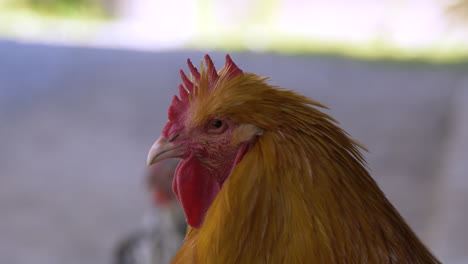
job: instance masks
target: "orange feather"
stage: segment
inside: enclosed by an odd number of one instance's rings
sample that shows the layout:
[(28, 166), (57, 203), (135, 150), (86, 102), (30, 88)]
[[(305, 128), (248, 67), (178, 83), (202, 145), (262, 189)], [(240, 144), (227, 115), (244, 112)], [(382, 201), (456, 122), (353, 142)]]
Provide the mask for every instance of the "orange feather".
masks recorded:
[(202, 64), (200, 77), (192, 78), (194, 89), (190, 94), (189, 126), (196, 126), (215, 116), (227, 117), (239, 124), (248, 124), (261, 129), (261, 133), (244, 127), (235, 137), (257, 137), (254, 145), (232, 172), (208, 210), (203, 224), (200, 229), (189, 228), (184, 244), (172, 263), (226, 264), (234, 263), (440, 263), (421, 242), (381, 191), (366, 169), (364, 160), (359, 150), (361, 146), (340, 129), (332, 118), (317, 109), (323, 105), (292, 91), (269, 85), (265, 78), (251, 73), (240, 73), (231, 79), (227, 66), (218, 72), (219, 78), (213, 82), (213, 72), (205, 70)]

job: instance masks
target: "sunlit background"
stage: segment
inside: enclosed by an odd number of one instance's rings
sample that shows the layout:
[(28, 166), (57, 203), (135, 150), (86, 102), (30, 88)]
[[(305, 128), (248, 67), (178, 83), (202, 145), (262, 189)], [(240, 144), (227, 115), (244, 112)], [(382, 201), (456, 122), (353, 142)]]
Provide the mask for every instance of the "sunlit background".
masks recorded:
[(0, 0), (0, 264), (111, 263), (116, 243), (127, 234), (141, 227), (145, 213), (152, 209), (147, 199), (143, 182), (146, 154), (166, 120), (166, 109), (179, 81), (178, 70), (185, 67), (186, 57), (198, 62), (206, 52), (211, 54), (217, 66), (222, 67), (224, 54), (228, 52), (243, 70), (271, 77), (271, 83), (295, 90), (314, 98), (330, 107), (330, 112), (351, 135), (370, 149), (366, 155), (372, 175), (421, 238), (444, 263), (468, 264), (468, 97), (468, 1), (462, 0), (287, 0), (165, 0)]
[(6, 38), (19, 40), (72, 45), (154, 50), (191, 48), (263, 51), (275, 51), (285, 53), (335, 53), (364, 57), (380, 57), (419, 58), (445, 60), (459, 60), (466, 57), (468, 52), (468, 4), (464, 0), (382, 0), (378, 1), (358, 0), (349, 1), (333, 0), (329, 1), (313, 0), (257, 0), (253, 1), (201, 0), (154, 1), (148, 0), (0, 0), (0, 34)]

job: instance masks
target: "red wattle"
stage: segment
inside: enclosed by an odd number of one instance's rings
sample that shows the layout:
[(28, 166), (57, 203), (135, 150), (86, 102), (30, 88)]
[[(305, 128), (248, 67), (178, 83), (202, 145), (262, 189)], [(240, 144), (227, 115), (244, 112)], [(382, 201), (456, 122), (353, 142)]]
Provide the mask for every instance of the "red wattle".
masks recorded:
[(187, 159), (182, 161), (177, 168), (173, 183), (174, 192), (180, 203), (185, 213), (189, 225), (195, 228), (199, 228), (202, 224), (207, 211), (221, 188), (221, 184), (217, 181), (215, 176), (210, 174), (209, 170), (202, 166), (198, 160), (192, 155)]

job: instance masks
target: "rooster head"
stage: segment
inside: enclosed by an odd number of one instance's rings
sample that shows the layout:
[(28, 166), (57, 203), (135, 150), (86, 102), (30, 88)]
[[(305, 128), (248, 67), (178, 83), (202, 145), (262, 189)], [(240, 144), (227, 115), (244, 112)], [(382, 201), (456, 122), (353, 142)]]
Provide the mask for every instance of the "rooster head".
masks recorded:
[(245, 79), (245, 74), (234, 63), (227, 54), (225, 66), (218, 72), (209, 56), (205, 55), (206, 66), (200, 63), (200, 73), (188, 59), (188, 66), (191, 73), (190, 78), (181, 70), (180, 72), (183, 84), (179, 85), (179, 97), (175, 95), (168, 111), (168, 121), (162, 130), (162, 134), (150, 149), (148, 156), (148, 165), (170, 158), (178, 158), (182, 160), (176, 170), (173, 183), (173, 189), (185, 212), (188, 224), (193, 227), (198, 228), (202, 225), (205, 215), (216, 196), (233, 169), (240, 161), (254, 143), (257, 136), (261, 135), (262, 129), (258, 124), (254, 124), (244, 117), (250, 111), (246, 111), (251, 98), (243, 98), (237, 87), (246, 85), (250, 78)]

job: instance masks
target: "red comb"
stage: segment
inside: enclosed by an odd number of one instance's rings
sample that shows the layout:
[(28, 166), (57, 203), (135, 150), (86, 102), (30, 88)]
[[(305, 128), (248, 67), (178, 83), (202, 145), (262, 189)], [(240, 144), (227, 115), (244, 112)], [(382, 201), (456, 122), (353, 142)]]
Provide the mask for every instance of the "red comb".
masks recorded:
[(208, 76), (208, 83), (210, 87), (208, 88), (212, 88), (212, 86), (219, 78), (215, 67), (209, 55), (205, 55), (204, 59), (205, 59), (206, 68)]
[(188, 78), (185, 74), (183, 70), (180, 70), (180, 75), (184, 85), (187, 90), (192, 91), (193, 89), (193, 84)]
[(228, 80), (242, 73), (242, 70), (238, 68), (238, 66), (232, 61), (231, 57), (227, 54), (226, 56), (226, 60), (225, 67), (227, 70), (227, 78)]
[[(178, 95), (174, 95), (173, 99), (170, 106), (168, 110), (168, 119), (170, 120), (174, 120), (182, 115), (188, 108), (189, 104), (185, 101), (181, 101), (177, 96)], [(185, 88), (181, 85), (179, 85), (179, 93), (180, 91), (181, 95), (181, 97), (184, 98), (182, 95), (182, 89), (186, 92)]]
[[(193, 65), (189, 58), (187, 61), (188, 67), (193, 78), (192, 80), (189, 79), (183, 70), (180, 70), (180, 75), (183, 83), (179, 85), (179, 92), (180, 100), (178, 96), (174, 96), (173, 100), (169, 108), (169, 121), (179, 117), (180, 115), (188, 109), (189, 103), (189, 98), (190, 94), (193, 94), (195, 88), (200, 80), (201, 76), (197, 69)], [(214, 84), (218, 81), (221, 76), (219, 76), (214, 65), (214, 64), (209, 55), (204, 56), (206, 67), (206, 73), (208, 81), (208, 90), (214, 89)], [(242, 73), (242, 70), (238, 68), (229, 55), (226, 55), (226, 62), (223, 70), (225, 70), (225, 74), (223, 74), (223, 78), (225, 78), (228, 80)]]
[(187, 59), (187, 63), (190, 71), (191, 73), (197, 81), (200, 79), (200, 73), (198, 71), (193, 65), (190, 60), (191, 59)]

